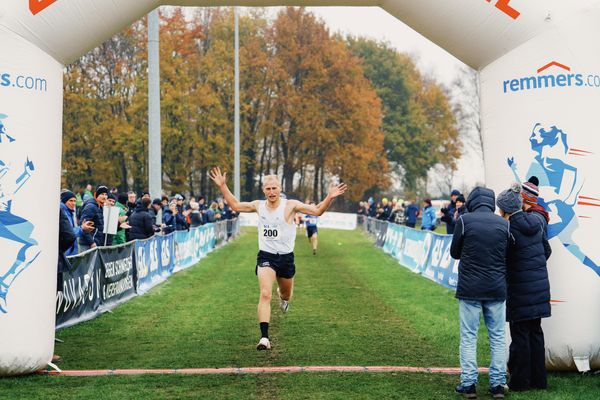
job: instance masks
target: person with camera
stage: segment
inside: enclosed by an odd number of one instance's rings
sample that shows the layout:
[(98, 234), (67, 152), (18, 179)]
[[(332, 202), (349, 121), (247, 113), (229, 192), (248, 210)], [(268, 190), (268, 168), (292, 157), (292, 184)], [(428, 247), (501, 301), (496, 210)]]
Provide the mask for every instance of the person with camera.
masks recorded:
[(446, 228), (447, 234), (453, 234), (455, 225), (455, 212), (457, 208), (456, 204), (457, 198), (461, 195), (460, 191), (456, 190), (452, 190), (450, 198), (450, 202), (447, 207), (441, 208), (442, 216), (440, 220), (446, 224)]

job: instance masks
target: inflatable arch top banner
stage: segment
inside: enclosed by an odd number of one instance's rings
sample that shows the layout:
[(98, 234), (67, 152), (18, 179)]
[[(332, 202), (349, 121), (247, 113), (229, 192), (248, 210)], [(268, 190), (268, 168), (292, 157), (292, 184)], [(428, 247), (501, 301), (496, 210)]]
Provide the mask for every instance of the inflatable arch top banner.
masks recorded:
[(0, 2), (0, 252), (0, 375), (23, 374), (45, 367), (53, 352), (55, 313), (58, 209), (54, 202), (39, 199), (59, 199), (60, 186), (62, 123), (62, 76), (64, 66), (159, 5), (204, 6), (234, 5), (245, 6), (380, 6), (480, 72), (482, 121), (487, 185), (499, 192), (515, 180), (525, 180), (533, 174), (539, 177), (542, 202), (551, 213), (549, 236), (554, 252), (549, 264), (554, 315), (545, 321), (548, 368), (559, 370), (600, 368), (600, 247), (593, 242), (600, 222), (600, 174), (596, 173), (600, 155), (600, 112), (600, 56), (597, 41), (600, 36), (600, 0), (387, 0), (379, 1), (357, 0), (301, 1), (268, 0), (232, 1), (186, 0), (4, 0)]

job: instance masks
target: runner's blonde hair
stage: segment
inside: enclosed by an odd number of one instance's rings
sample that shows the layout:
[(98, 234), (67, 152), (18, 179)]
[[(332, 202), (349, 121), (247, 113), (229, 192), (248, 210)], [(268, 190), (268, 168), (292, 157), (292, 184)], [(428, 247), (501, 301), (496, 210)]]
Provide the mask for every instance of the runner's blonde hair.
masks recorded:
[(266, 175), (263, 179), (262, 184), (263, 188), (267, 183), (268, 182), (275, 182), (280, 188), (281, 186), (279, 179), (277, 175)]

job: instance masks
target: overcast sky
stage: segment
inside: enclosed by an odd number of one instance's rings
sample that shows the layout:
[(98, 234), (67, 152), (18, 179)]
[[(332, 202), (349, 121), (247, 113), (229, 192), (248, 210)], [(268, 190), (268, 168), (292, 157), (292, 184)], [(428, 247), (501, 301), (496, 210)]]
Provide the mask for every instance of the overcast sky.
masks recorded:
[(310, 7), (306, 9), (319, 16), (333, 32), (341, 32), (359, 36), (364, 36), (378, 40), (386, 41), (399, 50), (411, 54), (417, 62), (418, 66), (423, 73), (427, 75), (431, 74), (444, 84), (449, 85), (456, 76), (457, 69), (464, 64), (446, 51), (422, 36), (390, 14), (378, 7)]

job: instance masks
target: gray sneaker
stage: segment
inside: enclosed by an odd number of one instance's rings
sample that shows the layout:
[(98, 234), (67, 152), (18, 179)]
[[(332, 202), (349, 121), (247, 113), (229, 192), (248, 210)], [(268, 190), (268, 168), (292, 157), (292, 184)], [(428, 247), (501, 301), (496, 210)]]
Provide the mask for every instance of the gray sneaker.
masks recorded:
[(277, 288), (277, 292), (279, 299), (280, 304), (279, 305), (283, 313), (287, 313), (289, 310), (289, 301), (285, 300), (282, 299), (281, 296), (279, 289), (280, 288)]

